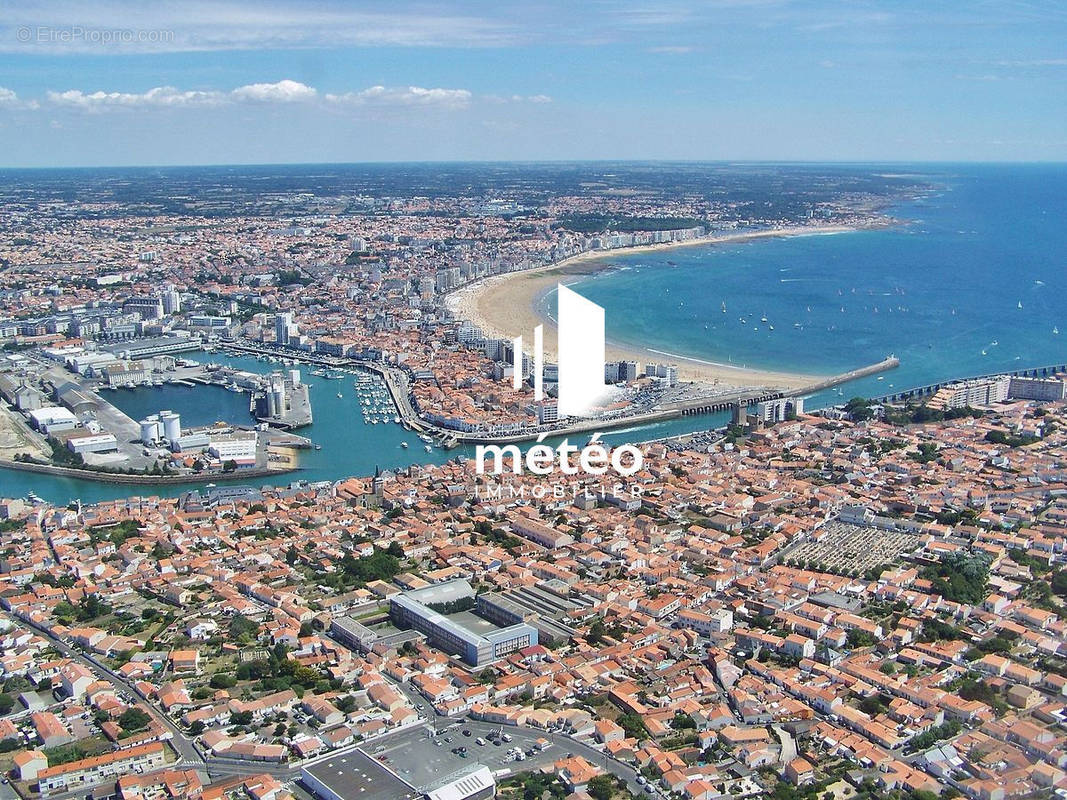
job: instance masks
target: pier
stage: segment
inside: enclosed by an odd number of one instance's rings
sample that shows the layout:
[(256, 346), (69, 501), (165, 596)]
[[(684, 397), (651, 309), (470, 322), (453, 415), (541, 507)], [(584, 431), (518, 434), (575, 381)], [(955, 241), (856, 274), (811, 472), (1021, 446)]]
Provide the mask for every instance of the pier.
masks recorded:
[(891, 355), (881, 361), (861, 368), (843, 373), (812, 384), (789, 394), (797, 396), (802, 396), (816, 393), (841, 384), (893, 369), (899, 366), (900, 360)]

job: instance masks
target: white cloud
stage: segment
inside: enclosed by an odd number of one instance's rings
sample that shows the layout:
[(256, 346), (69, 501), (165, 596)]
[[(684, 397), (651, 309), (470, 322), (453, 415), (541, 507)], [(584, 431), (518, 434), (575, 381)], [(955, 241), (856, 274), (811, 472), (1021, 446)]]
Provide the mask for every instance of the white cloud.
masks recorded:
[(233, 90), (231, 94), (234, 99), (258, 102), (296, 102), (312, 100), (317, 97), (317, 89), (293, 80), (286, 79), (275, 83), (259, 83), (242, 86)]
[(69, 90), (61, 92), (49, 91), (46, 96), (53, 104), (89, 110), (101, 110), (113, 108), (164, 107), (180, 107), (210, 105), (217, 105), (225, 100), (225, 94), (215, 91), (180, 91), (172, 87), (157, 87), (142, 93), (110, 92), (99, 91), (88, 93), (77, 90)]
[(413, 86), (397, 88), (389, 88), (378, 85), (360, 91), (341, 94), (326, 94), (326, 100), (333, 103), (366, 106), (411, 106), (434, 107), (454, 109), (466, 108), (472, 101), (472, 93), (465, 89), (425, 88)]
[(39, 103), (35, 100), (24, 100), (18, 97), (17, 93), (13, 90), (4, 87), (0, 87), (0, 108), (7, 109), (35, 109), (39, 107)]
[(1043, 59), (1017, 60), (1003, 60), (996, 62), (998, 66), (1022, 68), (1037, 67), (1050, 67), (1067, 66), (1067, 58), (1047, 58)]
[(222, 105), (234, 101), (273, 102), (279, 103), (314, 99), (318, 92), (313, 88), (293, 80), (283, 80), (276, 83), (260, 83), (243, 86), (228, 92), (214, 90), (206, 91), (189, 90), (184, 91), (168, 86), (153, 88), (141, 93), (129, 92), (85, 92), (76, 89), (47, 92), (47, 100), (56, 105), (92, 111), (115, 109), (198, 107)]
[[(547, 94), (523, 95), (474, 95), (470, 90), (459, 88), (391, 87), (376, 85), (360, 90), (338, 93), (320, 93), (316, 88), (295, 80), (285, 79), (274, 83), (256, 83), (244, 85), (231, 90), (195, 90), (183, 91), (171, 86), (156, 87), (143, 92), (98, 91), (88, 92), (78, 89), (47, 92), (46, 99), (51, 106), (91, 112), (114, 110), (220, 107), (237, 103), (276, 104), (304, 103), (339, 108), (396, 108), (462, 110), (470, 107), (474, 102), (547, 104), (553, 101)], [(36, 101), (25, 102), (18, 99), (15, 92), (0, 87), (0, 107), (11, 106), (38, 107)]]
[(506, 96), (491, 94), (478, 96), (478, 100), (493, 104), (520, 103), (549, 104), (553, 101), (551, 96), (544, 94), (539, 94), (526, 96), (518, 94)]

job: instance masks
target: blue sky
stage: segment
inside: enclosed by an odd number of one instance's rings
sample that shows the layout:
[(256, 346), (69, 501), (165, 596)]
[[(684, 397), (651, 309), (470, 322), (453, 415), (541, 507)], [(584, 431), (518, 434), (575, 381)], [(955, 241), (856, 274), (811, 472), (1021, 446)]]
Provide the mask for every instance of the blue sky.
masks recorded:
[(859, 0), (561, 1), (432, 3), (384, 2), (121, 2), (5, 2), (0, 19), (0, 165), (19, 166), (500, 159), (889, 160), (1067, 160), (1067, 7), (1060, 0), (1003, 2), (989, 0), (881, 2)]

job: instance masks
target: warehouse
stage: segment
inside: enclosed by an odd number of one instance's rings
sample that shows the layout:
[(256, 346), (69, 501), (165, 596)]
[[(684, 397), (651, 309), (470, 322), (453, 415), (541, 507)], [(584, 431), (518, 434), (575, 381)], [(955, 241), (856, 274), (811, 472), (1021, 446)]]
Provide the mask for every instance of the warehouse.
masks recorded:
[(47, 434), (74, 429), (78, 423), (77, 417), (67, 409), (56, 406), (49, 406), (30, 411), (29, 416), (34, 426), (39, 430)]
[(68, 449), (73, 453), (80, 454), (114, 452), (118, 450), (118, 443), (116, 438), (113, 434), (107, 433), (98, 434), (86, 433), (87, 434), (68, 437), (66, 444)]

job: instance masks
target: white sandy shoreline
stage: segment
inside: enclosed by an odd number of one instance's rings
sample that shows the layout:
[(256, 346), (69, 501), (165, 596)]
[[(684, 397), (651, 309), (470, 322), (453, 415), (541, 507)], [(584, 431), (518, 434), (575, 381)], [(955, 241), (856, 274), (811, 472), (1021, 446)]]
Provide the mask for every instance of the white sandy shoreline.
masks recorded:
[[(869, 227), (836, 225), (816, 227), (802, 226), (725, 234), (678, 242), (585, 252), (552, 264), (488, 277), (456, 290), (447, 297), (446, 305), (458, 318), (469, 320), (490, 336), (500, 338), (531, 337), (533, 328), (540, 323), (544, 325), (545, 359), (552, 361), (556, 356), (556, 328), (553, 320), (538, 311), (540, 298), (569, 276), (587, 276), (612, 268), (605, 260), (615, 257), (686, 247), (736, 243), (766, 238), (826, 235), (865, 230)], [(685, 380), (736, 387), (759, 387), (779, 389), (796, 389), (817, 381), (824, 376), (772, 371), (720, 363), (649, 348), (640, 348), (609, 341), (606, 347), (605, 359), (678, 364), (680, 376)]]

